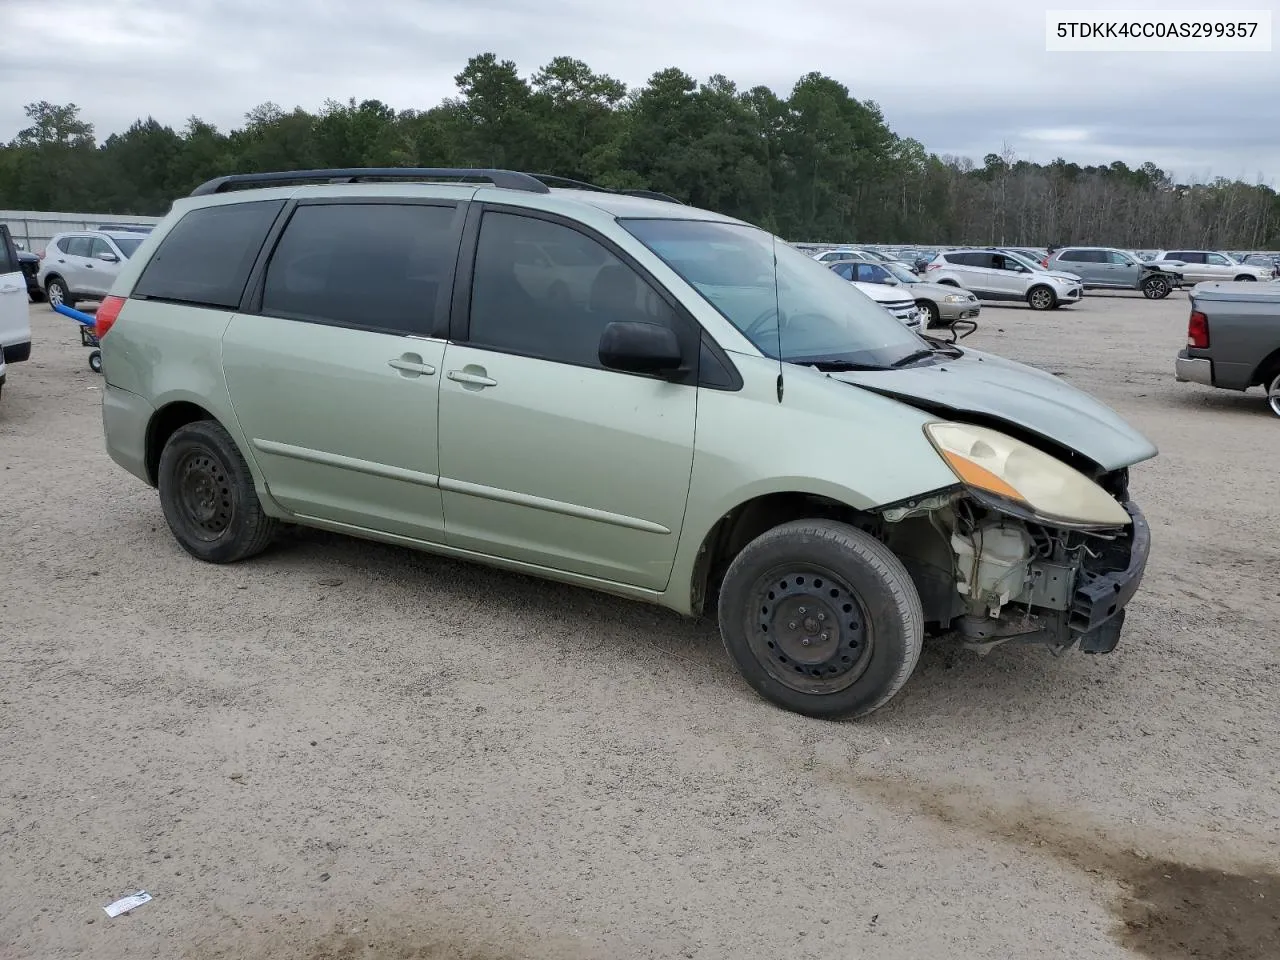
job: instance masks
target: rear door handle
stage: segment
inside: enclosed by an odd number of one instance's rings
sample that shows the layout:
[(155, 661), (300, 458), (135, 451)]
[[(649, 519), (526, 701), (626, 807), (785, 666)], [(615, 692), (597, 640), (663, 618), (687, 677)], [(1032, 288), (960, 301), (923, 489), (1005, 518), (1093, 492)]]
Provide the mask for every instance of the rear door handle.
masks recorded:
[(388, 361), (389, 366), (400, 371), (405, 375), (412, 377), (423, 375), (432, 375), (436, 374), (436, 368), (423, 362), (419, 355), (407, 353), (398, 358)]
[(459, 383), (484, 387), (496, 386), (498, 382), (482, 374), (470, 372), (466, 370), (451, 370), (446, 374), (449, 379)]

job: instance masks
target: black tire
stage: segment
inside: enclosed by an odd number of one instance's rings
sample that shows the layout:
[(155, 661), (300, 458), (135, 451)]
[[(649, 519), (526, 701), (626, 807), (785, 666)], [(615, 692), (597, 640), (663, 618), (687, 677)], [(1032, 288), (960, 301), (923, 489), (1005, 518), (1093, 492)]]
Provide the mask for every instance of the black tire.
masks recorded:
[(849, 524), (804, 519), (772, 528), (748, 544), (731, 563), (721, 587), (718, 611), (721, 634), (727, 652), (746, 681), (765, 699), (789, 711), (824, 719), (865, 716), (888, 702), (906, 683), (918, 661), (923, 641), (923, 609), (914, 583), (898, 558), (884, 544)]
[(1171, 293), (1172, 287), (1168, 281), (1160, 277), (1150, 277), (1143, 281), (1141, 288), (1145, 298), (1158, 300), (1163, 299)]
[(223, 564), (238, 562), (260, 553), (268, 547), (276, 530), (276, 521), (263, 512), (248, 465), (228, 432), (214, 420), (196, 421), (178, 428), (167, 440), (159, 460), (158, 481), (160, 499), (165, 518), (178, 543), (191, 555), (207, 562)]
[(1235, 281), (1255, 281), (1258, 279), (1252, 275), (1241, 275), (1236, 277), (1235, 276)]
[(1026, 299), (1032, 310), (1047, 310), (1056, 308), (1059, 304), (1056, 294), (1050, 287), (1043, 285), (1035, 285), (1026, 293)]
[(942, 326), (942, 323), (937, 305), (930, 301), (924, 300), (917, 301), (917, 305), (924, 310), (926, 315), (925, 322), (926, 329), (933, 329)]
[(94, 373), (102, 373), (102, 359), (100, 350), (96, 349), (90, 352), (89, 357), (89, 367)]
[(29, 302), (34, 303), (44, 302), (46, 299), (45, 293), (41, 290), (37, 288), (28, 288), (28, 292)]
[(49, 279), (46, 284), (46, 294), (50, 304), (60, 303), (74, 310), (76, 300), (67, 287), (65, 281), (60, 277), (55, 276)]

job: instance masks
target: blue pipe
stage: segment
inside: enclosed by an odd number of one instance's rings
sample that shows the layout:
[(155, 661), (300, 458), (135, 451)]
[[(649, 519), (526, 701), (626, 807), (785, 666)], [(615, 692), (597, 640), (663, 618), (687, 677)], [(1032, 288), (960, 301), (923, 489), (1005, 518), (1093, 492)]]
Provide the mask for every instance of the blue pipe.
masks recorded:
[(56, 312), (74, 319), (84, 326), (93, 327), (97, 324), (94, 316), (79, 311), (60, 303), (58, 304), (51, 304), (52, 309)]

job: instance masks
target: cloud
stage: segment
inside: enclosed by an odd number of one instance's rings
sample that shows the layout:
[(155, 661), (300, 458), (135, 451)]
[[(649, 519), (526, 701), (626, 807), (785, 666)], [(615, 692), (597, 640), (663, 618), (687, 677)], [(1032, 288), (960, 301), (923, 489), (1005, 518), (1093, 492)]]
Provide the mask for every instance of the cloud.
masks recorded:
[[(1060, 155), (1080, 163), (1155, 162), (1171, 172), (1280, 178), (1280, 126), (1273, 123), (1280, 59), (1270, 54), (1082, 54), (1045, 52), (1045, 9), (1058, 3), (1019, 3), (1014, 0), (920, 0), (912, 5), (782, 5), (773, 0), (650, 0), (642, 4), (606, 5), (594, 0), (430, 0), (296, 0), (284, 5), (242, 0), (4, 0), (0, 4), (0, 140), (8, 140), (25, 124), (21, 105), (33, 101), (76, 102), (101, 139), (147, 114), (179, 128), (194, 114), (225, 130), (242, 124), (245, 112), (264, 101), (316, 110), (326, 99), (377, 98), (399, 108), (426, 108), (455, 93), (453, 79), (469, 57), (486, 50), (515, 61), (526, 76), (558, 54), (573, 56), (636, 87), (664, 67), (677, 66), (702, 79), (721, 72), (745, 88), (762, 83), (785, 95), (806, 72), (820, 71), (844, 83), (857, 98), (877, 102), (894, 132), (920, 140), (930, 151), (980, 158), (1009, 146), (1021, 157), (1044, 162)], [(49, 47), (50, 23), (62, 24), (65, 53)], [(1128, 0), (1131, 7), (1156, 6), (1146, 0)]]

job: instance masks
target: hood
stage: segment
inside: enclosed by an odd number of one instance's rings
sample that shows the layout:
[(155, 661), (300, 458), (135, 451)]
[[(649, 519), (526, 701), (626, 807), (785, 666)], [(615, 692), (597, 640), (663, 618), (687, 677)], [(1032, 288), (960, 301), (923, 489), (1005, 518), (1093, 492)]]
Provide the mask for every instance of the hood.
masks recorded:
[(947, 296), (954, 295), (964, 296), (971, 300), (977, 301), (977, 296), (965, 289), (947, 284), (940, 284), (922, 281), (917, 283), (905, 284), (897, 289), (907, 290), (917, 299), (924, 297), (941, 299)]
[(886, 284), (849, 281), (853, 286), (871, 298), (882, 303), (897, 303), (914, 301), (912, 294), (904, 291), (904, 286), (893, 286)]
[(893, 370), (839, 372), (832, 377), (912, 404), (955, 413), (962, 421), (964, 413), (1000, 419), (1076, 452), (1110, 472), (1154, 457), (1158, 448), (1104, 404), (1051, 374), (1001, 357), (966, 349), (964, 357), (930, 365)]
[(1075, 282), (1079, 282), (1083, 279), (1078, 275), (1056, 270), (1049, 270), (1045, 272), (1051, 277), (1060, 280)]

